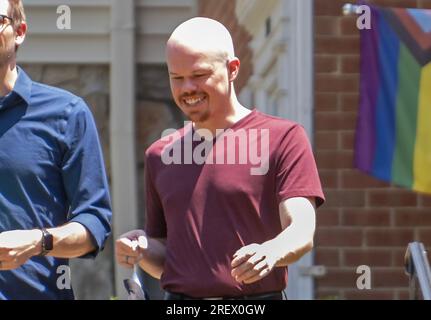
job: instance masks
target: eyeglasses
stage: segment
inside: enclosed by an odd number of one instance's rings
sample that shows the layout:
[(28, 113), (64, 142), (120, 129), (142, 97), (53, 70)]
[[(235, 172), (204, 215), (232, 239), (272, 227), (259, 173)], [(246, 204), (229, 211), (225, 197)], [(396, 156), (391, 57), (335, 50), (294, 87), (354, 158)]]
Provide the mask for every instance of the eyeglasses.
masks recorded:
[(13, 19), (10, 17), (9, 16), (0, 14), (0, 27), (4, 25), (5, 25), (5, 20), (8, 19), (12, 22), (13, 22)]

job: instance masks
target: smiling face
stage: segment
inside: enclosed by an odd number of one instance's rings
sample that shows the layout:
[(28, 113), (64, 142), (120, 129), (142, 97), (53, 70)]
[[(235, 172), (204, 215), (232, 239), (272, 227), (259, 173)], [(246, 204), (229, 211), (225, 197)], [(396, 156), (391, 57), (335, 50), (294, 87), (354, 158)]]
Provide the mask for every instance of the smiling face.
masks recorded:
[(240, 63), (238, 59), (234, 57), (234, 52), (232, 39), (227, 29), (217, 21), (206, 18), (194, 18), (185, 22), (176, 28), (168, 41), (166, 50), (167, 62), (170, 79), (171, 90), (176, 103), (186, 116), (200, 127), (215, 127), (222, 124), (226, 115), (232, 112), (235, 93), (233, 87), (233, 82), (238, 74)]
[(173, 96), (177, 105), (190, 120), (197, 123), (202, 123), (207, 121), (224, 110), (222, 109), (229, 104), (230, 98), (231, 83), (229, 75), (229, 65), (228, 60), (221, 55), (214, 52), (198, 52), (189, 47), (176, 43), (168, 45), (167, 56), (167, 61), (170, 78), (170, 83)]

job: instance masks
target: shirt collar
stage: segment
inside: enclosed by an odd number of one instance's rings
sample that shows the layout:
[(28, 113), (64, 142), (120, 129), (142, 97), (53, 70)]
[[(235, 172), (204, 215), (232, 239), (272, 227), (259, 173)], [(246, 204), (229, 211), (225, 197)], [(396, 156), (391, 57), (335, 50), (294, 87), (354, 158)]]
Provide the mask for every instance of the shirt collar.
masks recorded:
[[(26, 103), (28, 106), (30, 103), (32, 81), (29, 77), (21, 68), (17, 66), (17, 68), (18, 76), (13, 89), (11, 93), (14, 93), (22, 98)], [(12, 97), (15, 94), (11, 94)]]

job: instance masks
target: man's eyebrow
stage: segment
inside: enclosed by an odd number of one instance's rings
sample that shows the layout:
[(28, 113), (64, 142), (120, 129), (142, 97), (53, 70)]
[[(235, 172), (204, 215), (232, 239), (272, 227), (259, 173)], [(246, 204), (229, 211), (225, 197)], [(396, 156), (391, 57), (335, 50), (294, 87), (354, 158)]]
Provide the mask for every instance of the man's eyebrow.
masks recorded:
[(193, 71), (193, 73), (206, 72), (210, 71), (213, 69), (210, 67), (204, 67), (197, 69)]

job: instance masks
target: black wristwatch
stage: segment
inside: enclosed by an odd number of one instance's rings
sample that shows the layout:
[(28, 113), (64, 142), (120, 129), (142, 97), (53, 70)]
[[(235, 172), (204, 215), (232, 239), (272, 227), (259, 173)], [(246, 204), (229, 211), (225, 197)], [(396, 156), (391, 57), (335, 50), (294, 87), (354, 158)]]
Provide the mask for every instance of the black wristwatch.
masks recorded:
[(42, 233), (42, 250), (40, 254), (41, 256), (45, 256), (47, 253), (53, 249), (53, 235), (50, 233), (44, 228), (41, 229)]

